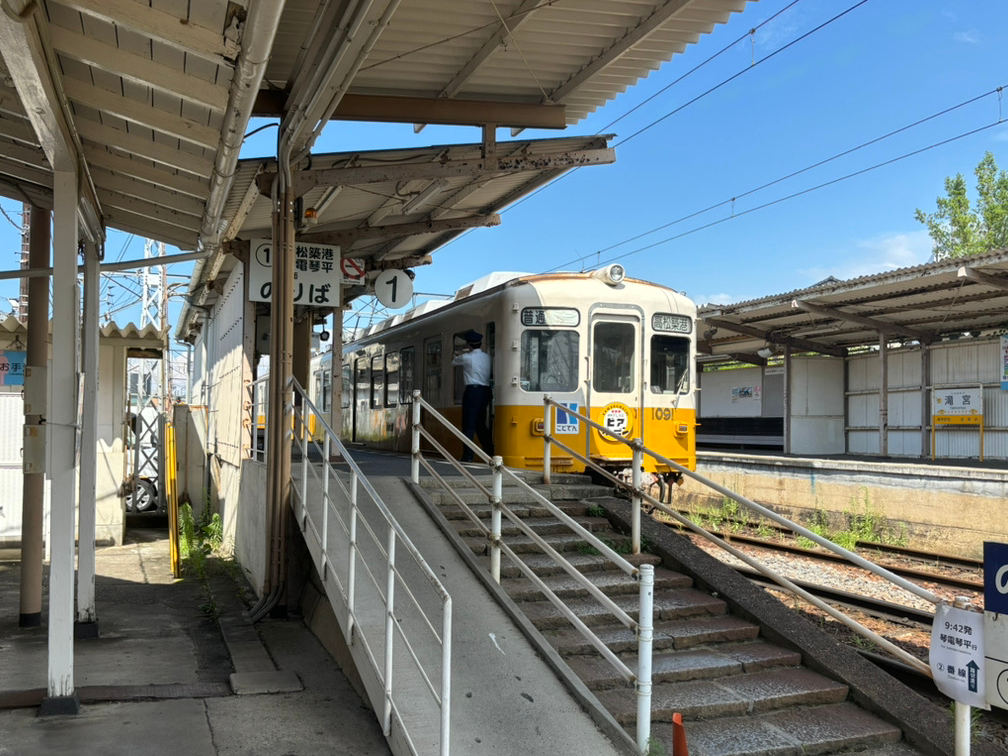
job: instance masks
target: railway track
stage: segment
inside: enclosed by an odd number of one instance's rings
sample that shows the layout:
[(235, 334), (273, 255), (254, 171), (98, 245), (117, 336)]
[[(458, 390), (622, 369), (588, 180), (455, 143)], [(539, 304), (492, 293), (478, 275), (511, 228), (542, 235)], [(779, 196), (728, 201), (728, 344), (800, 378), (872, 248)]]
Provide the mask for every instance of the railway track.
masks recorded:
[[(858, 552), (893, 573), (902, 577), (971, 593), (983, 593), (982, 561), (967, 558), (869, 542), (858, 542), (856, 546)], [(792, 554), (825, 562), (850, 564), (844, 557), (819, 549), (809, 549), (795, 543), (793, 538), (790, 542), (777, 539), (767, 539), (733, 532), (711, 531), (713, 535), (734, 544), (742, 544), (769, 551)], [(979, 577), (965, 576), (960, 573), (965, 570)], [(877, 559), (879, 554), (889, 556), (888, 560)], [(950, 570), (956, 570), (960, 574), (951, 574)], [(895, 558), (903, 560), (902, 564), (897, 562)], [(934, 569), (946, 569), (940, 573)], [(667, 523), (671, 527), (678, 527), (674, 524)]]

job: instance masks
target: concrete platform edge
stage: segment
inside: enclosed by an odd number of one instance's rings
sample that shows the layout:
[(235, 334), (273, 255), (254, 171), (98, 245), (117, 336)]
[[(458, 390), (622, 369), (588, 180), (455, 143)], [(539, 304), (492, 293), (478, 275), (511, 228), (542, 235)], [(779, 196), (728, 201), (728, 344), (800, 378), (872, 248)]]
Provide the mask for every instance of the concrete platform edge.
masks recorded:
[(502, 588), (493, 581), (487, 571), (481, 566), (469, 547), (462, 540), (444, 517), (438, 508), (426, 495), (423, 488), (404, 476), (403, 481), (446, 537), (472, 572), (542, 657), (575, 699), (588, 713), (591, 718), (613, 742), (614, 746), (630, 756), (640, 756), (634, 741), (577, 676), (573, 674), (560, 656), (519, 609)]
[[(769, 640), (800, 652), (805, 665), (823, 675), (848, 685), (854, 702), (884, 720), (900, 728), (911, 745), (932, 756), (949, 756), (955, 752), (952, 722), (947, 711), (917, 694), (901, 682), (862, 657), (855, 651), (837, 642), (735, 571), (697, 547), (688, 539), (650, 518), (642, 517), (642, 535), (654, 543), (652, 550), (671, 566), (693, 577), (699, 589), (717, 591), (720, 598), (728, 602), (734, 613), (760, 624)], [(612, 497), (592, 501), (606, 508), (614, 525), (629, 532), (631, 507), (628, 501)], [(972, 756), (1003, 756), (1003, 752), (987, 744), (973, 742)]]

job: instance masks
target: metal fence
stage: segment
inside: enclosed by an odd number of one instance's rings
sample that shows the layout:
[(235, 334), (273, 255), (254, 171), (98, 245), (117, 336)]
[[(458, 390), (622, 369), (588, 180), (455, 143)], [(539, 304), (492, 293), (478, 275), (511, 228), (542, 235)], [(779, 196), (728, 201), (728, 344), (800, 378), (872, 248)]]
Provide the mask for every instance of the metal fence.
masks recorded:
[[(934, 593), (911, 582), (759, 504), (724, 487), (644, 446), (639, 439), (625, 439), (566, 406), (555, 402), (547, 394), (544, 398), (544, 480), (549, 480), (551, 446), (555, 445), (577, 458), (629, 494), (632, 502), (632, 551), (638, 554), (640, 549), (640, 521), (642, 504), (646, 502), (685, 528), (713, 543), (778, 585), (812, 604), (853, 631), (873, 642), (909, 666), (928, 677), (932, 676), (930, 666), (776, 572), (695, 523), (688, 518), (652, 496), (642, 484), (641, 472), (645, 455), (674, 471), (691, 478), (752, 511), (840, 556), (849, 562), (937, 606), (946, 602)], [(601, 468), (576, 451), (552, 438), (552, 407), (558, 407), (568, 414), (577, 415), (581, 420), (609, 438), (629, 446), (633, 453), (631, 484)], [(970, 707), (956, 701), (955, 725), (956, 755), (968, 753)]]
[(452, 601), (448, 593), (316, 407), (296, 383), (293, 429), (292, 505), (309, 550), (374, 707), (380, 716), (384, 734), (392, 741), (405, 743), (412, 754), (450, 754), (450, 718)]
[[(637, 691), (637, 723), (636, 742), (642, 753), (647, 753), (650, 734), (652, 671), (654, 568), (648, 564), (635, 566), (503, 465), (501, 456), (489, 457), (422, 398), (418, 390), (413, 395), (412, 481), (418, 485), (421, 465), (435, 479), (465, 514), (487, 537), (490, 547), (490, 572), (495, 582), (500, 582), (501, 555), (505, 555), (539, 590), (625, 680), (634, 684)], [(638, 618), (634, 619), (538, 534), (502, 500), (505, 480), (527, 494), (578, 537), (589, 544), (631, 579), (638, 582)], [(638, 640), (638, 664), (636, 670), (630, 668), (596, 635), (508, 544), (502, 531), (502, 520), (506, 517), (526, 537), (545, 553), (622, 624), (635, 632)], [(424, 456), (419, 446), (422, 437), (464, 477), (484, 495), (491, 506), (490, 524), (484, 522)], [(470, 470), (457, 462), (454, 458), (421, 423), (421, 411), (427, 411), (429, 419), (441, 425), (489, 465), (492, 471), (492, 486), (488, 489)]]

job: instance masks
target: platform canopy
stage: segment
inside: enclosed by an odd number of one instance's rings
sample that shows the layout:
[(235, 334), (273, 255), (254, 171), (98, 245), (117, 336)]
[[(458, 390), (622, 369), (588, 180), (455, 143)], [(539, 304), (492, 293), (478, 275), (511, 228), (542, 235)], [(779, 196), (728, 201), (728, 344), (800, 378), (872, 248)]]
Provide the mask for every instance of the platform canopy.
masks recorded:
[[(76, 166), (81, 176), (80, 216), (89, 236), (98, 241), (106, 226), (192, 250), (213, 253), (238, 232), (253, 200), (246, 166), (236, 170), (239, 151), (251, 116), (276, 118), (291, 136), (295, 154), (310, 148), (326, 122), (338, 119), (493, 127), (562, 129), (586, 117), (745, 7), (744, 0), (275, 0), (4, 0), (0, 23), (0, 195), (52, 207), (53, 170)], [(438, 185), (438, 209), (466, 208), (477, 200), (448, 177), (449, 186)], [(393, 243), (394, 253), (425, 251), (439, 238), (429, 236), (413, 250)], [(360, 226), (373, 226), (373, 215), (355, 207), (352, 215)], [(424, 189), (408, 186), (401, 207), (437, 179), (422, 178)], [(395, 207), (382, 207), (386, 224), (398, 213)], [(527, 178), (506, 197), (536, 184)], [(345, 170), (355, 167), (349, 152), (339, 165)]]
[(931, 263), (843, 281), (831, 278), (807, 288), (730, 305), (705, 305), (698, 312), (698, 339), (702, 362), (733, 360), (764, 365), (768, 357), (790, 347), (793, 353), (808, 352), (845, 357), (851, 350), (878, 345), (883, 335), (888, 342), (932, 344), (943, 339), (1001, 330), (1008, 332), (1008, 249), (982, 255)]

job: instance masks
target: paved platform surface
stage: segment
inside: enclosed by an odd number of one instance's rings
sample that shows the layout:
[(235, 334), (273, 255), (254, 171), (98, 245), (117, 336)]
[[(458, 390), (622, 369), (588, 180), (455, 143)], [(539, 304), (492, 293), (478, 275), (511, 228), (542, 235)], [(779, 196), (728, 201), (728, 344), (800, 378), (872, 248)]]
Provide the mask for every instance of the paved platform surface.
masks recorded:
[[(265, 620), (253, 627), (245, 620), (235, 584), (225, 574), (212, 577), (213, 599), (195, 579), (174, 580), (170, 574), (167, 531), (132, 530), (127, 545), (97, 550), (98, 637), (75, 641), (75, 685), (82, 704), (78, 715), (38, 716), (38, 704), (45, 693), (47, 681), (47, 602), (43, 601), (43, 628), (18, 628), (20, 571), (15, 552), (0, 552), (0, 733), (0, 756), (93, 754), (217, 756), (223, 754), (277, 756), (292, 754), (390, 754), (376, 719), (349, 685), (339, 668), (300, 620)], [(212, 608), (220, 612), (220, 623), (213, 617)]]

